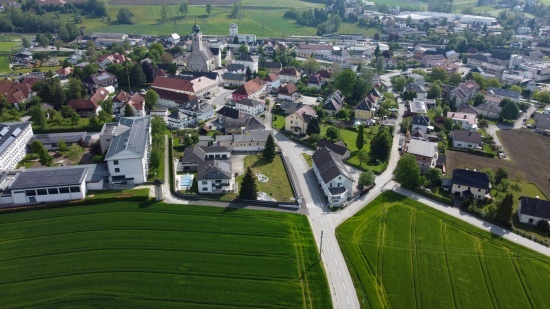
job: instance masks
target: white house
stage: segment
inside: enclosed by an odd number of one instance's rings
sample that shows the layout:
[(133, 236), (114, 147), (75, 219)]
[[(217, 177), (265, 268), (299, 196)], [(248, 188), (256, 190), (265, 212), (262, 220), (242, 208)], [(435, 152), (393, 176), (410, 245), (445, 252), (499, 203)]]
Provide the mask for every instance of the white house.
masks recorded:
[(130, 108), (132, 110), (132, 114), (136, 117), (141, 117), (145, 116), (146, 112), (145, 111), (145, 98), (141, 95), (137, 93), (135, 93), (126, 104), (121, 107), (120, 110), (120, 114), (122, 115), (126, 115), (126, 109)]
[(175, 45), (179, 43), (181, 38), (180, 37), (177, 33), (173, 33), (168, 37), (168, 41), (173, 44)]
[(410, 139), (403, 147), (403, 152), (406, 153), (413, 154), (420, 168), (422, 173), (426, 172), (429, 168), (435, 168), (437, 162), (438, 156), (438, 147), (437, 143), (433, 142), (425, 141), (417, 139)]
[(235, 106), (237, 110), (238, 110), (246, 114), (253, 115), (257, 115), (265, 111), (265, 104), (259, 101), (251, 99), (242, 99), (244, 100), (237, 101)]
[(215, 160), (213, 161), (204, 161), (199, 164), (197, 172), (198, 189), (199, 193), (216, 193), (235, 192), (235, 184), (230, 161), (223, 161)]
[(450, 133), (453, 141), (453, 147), (457, 148), (472, 149), (476, 149), (482, 145), (482, 138), (481, 133), (464, 130), (455, 130)]
[(167, 116), (167, 124), (170, 128), (179, 129), (196, 126), (197, 124), (197, 118), (189, 115), (187, 115), (179, 111), (174, 111)]
[(420, 115), (416, 115), (412, 117), (411, 125), (413, 130), (415, 129), (419, 129), (423, 134), (427, 134), (430, 127), (430, 120), (428, 116)]
[(278, 75), (281, 83), (287, 83), (291, 82), (296, 84), (299, 80), (301, 76), (300, 72), (294, 68), (283, 68), (279, 73)]
[(476, 130), (477, 128), (477, 115), (475, 114), (468, 113), (452, 112), (448, 112), (447, 114), (447, 118), (451, 118), (455, 124), (460, 124), (463, 130)]
[(245, 53), (247, 54), (242, 54), (237, 58), (233, 60), (232, 64), (240, 64), (244, 66), (246, 68), (244, 69), (249, 68), (251, 72), (257, 72), (258, 70), (259, 56), (251, 54)]
[(109, 179), (111, 184), (140, 184), (147, 181), (147, 177), (149, 168), (149, 160), (151, 144), (151, 115), (144, 117), (124, 117), (120, 119), (119, 123), (109, 123), (105, 124), (100, 134), (100, 141), (102, 148), (108, 144), (108, 150), (105, 157), (110, 175)]
[(474, 170), (462, 169), (455, 169), (453, 172), (452, 182), (452, 186), (451, 190), (452, 194), (459, 197), (474, 198), (482, 200), (486, 197), (490, 197), (491, 183), (488, 174), (482, 172), (478, 172)]
[(518, 213), (519, 221), (523, 223), (536, 225), (540, 220), (550, 220), (550, 201), (544, 200), (538, 198), (533, 198), (525, 196), (520, 197), (520, 203), (518, 209)]
[(325, 148), (316, 151), (312, 156), (313, 164), (313, 170), (330, 206), (341, 207), (343, 203), (347, 201), (352, 195), (353, 185), (354, 181), (351, 175), (342, 161), (341, 157), (337, 154), (325, 147)]
[(26, 155), (27, 144), (33, 136), (33, 130), (32, 132), (31, 122), (7, 122), (5, 123), (0, 123), (0, 171), (15, 169), (17, 165)]

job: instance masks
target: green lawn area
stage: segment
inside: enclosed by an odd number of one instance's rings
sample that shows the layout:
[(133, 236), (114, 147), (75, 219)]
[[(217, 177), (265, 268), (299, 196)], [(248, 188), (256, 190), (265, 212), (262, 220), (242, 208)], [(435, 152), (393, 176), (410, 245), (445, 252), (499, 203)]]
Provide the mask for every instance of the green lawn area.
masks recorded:
[(282, 112), (280, 113), (274, 113), (272, 116), (272, 127), (278, 129), (283, 129), (285, 126), (285, 117)]
[(311, 155), (310, 155), (306, 153), (302, 153), (302, 154), (309, 166), (310, 167), (314, 166), (313, 165), (313, 163)]
[(6, 73), (11, 71), (9, 65), (9, 61), (8, 56), (0, 56), (0, 73)]
[(109, 199), (123, 199), (129, 197), (138, 197), (140, 196), (147, 200), (150, 191), (147, 187), (142, 189), (115, 190), (89, 191), (87, 193), (86, 200)]
[(393, 192), (385, 192), (356, 215), (337, 228), (337, 236), (352, 276), (359, 300), (365, 308), (379, 308), (383, 307), (404, 308), (418, 307), (425, 308), (490, 308), (494, 307), (519, 308), (546, 307), (550, 299), (545, 284), (550, 276), (550, 258), (495, 236)]
[[(352, 130), (346, 129), (340, 129), (339, 132), (340, 134), (339, 139), (342, 140), (350, 151), (350, 158), (346, 162), (361, 168), (370, 170), (374, 172), (378, 173), (382, 172), (385, 168), (386, 164), (370, 165), (365, 162), (361, 165), (357, 157), (358, 149), (356, 146), (357, 132)], [(370, 141), (377, 133), (380, 126), (372, 126), (364, 130), (366, 136), (363, 148), (370, 152)], [(325, 138), (328, 125), (321, 125), (321, 131), (320, 136)]]
[(78, 206), (5, 214), (0, 215), (1, 232), (0, 251), (0, 283), (3, 289), (2, 308), (28, 308), (32, 307), (53, 308), (65, 307), (164, 308), (232, 307), (243, 308), (277, 307), (284, 308), (331, 308), (331, 298), (322, 263), (318, 262), (318, 252), (306, 216), (287, 213), (230, 209), (214, 207), (179, 205), (171, 205), (162, 203), (121, 201), (85, 206)]

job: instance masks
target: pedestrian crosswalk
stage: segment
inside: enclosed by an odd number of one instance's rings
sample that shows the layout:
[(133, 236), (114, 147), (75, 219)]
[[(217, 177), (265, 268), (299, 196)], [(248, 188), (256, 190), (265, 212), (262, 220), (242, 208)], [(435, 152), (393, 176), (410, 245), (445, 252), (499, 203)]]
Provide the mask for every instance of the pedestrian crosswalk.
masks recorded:
[(317, 208), (318, 206), (313, 203), (306, 203), (307, 208), (309, 209), (313, 208)]

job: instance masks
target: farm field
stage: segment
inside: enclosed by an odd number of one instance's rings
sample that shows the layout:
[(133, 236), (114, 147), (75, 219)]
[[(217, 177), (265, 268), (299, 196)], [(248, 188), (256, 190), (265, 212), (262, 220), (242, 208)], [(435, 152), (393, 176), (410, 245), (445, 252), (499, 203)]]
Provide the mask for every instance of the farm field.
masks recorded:
[(550, 196), (550, 188), (549, 183), (550, 167), (546, 163), (550, 158), (550, 137), (534, 133), (528, 130), (500, 130), (498, 135), (506, 151), (510, 157), (510, 160), (504, 160), (492, 158), (488, 158), (460, 152), (447, 151), (447, 169), (449, 173), (456, 168), (464, 167), (480, 169), (490, 167), (496, 170), (499, 167), (506, 167), (509, 171), (511, 179), (518, 171), (522, 173), (527, 181), (536, 183), (546, 196)]
[(355, 285), (359, 300), (364, 308), (392, 307), (397, 308), (530, 308), (545, 307), (550, 299), (545, 287), (550, 275), (550, 258), (504, 240), (393, 192), (385, 192), (356, 215), (337, 228), (337, 236)]
[(331, 308), (331, 299), (322, 264), (318, 263), (317, 249), (306, 217), (294, 214), (194, 206), (172, 205), (150, 202), (125, 202), (78, 206), (0, 215), (0, 270), (2, 274), (0, 282), (3, 291), (2, 308), (61, 307), (170, 308), (195, 307), (216, 307)]

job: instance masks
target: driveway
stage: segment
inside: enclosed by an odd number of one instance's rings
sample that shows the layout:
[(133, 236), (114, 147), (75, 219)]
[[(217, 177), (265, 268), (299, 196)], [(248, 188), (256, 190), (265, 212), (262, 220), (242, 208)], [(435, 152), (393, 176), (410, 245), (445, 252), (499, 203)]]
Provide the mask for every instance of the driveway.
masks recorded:
[(246, 154), (232, 154), (231, 159), (231, 161), (233, 173), (238, 173), (238, 175), (240, 175), (244, 173), (244, 159), (246, 156)]

